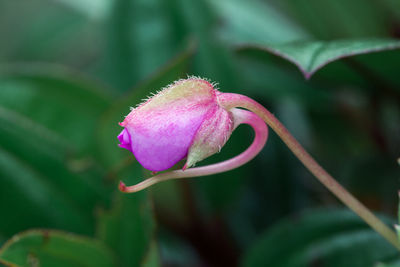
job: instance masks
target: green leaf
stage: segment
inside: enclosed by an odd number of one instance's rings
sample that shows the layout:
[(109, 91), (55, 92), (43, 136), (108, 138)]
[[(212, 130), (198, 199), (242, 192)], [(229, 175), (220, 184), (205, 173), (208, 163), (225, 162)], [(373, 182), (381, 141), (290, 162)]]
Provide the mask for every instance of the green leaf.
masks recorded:
[(0, 69), (0, 106), (10, 109), (55, 132), (70, 142), (80, 152), (96, 151), (94, 136), (96, 131), (96, 125), (101, 113), (110, 105), (110, 97), (106, 94), (104, 89), (98, 84), (84, 77), (80, 74), (71, 70), (56, 65), (34, 64), (23, 65), (15, 64), (10, 65), (2, 65)]
[[(18, 231), (31, 227), (56, 227), (86, 233), (93, 233), (93, 207), (100, 202), (105, 203), (108, 198), (104, 187), (98, 179), (101, 174), (90, 166), (81, 169), (78, 165), (86, 163), (71, 162), (70, 155), (72, 151), (70, 144), (53, 132), (10, 110), (0, 107), (0, 177), (0, 208), (1, 212), (9, 215), (3, 217), (0, 221), (0, 231), (8, 236)], [(10, 200), (14, 205), (8, 205)]]
[(379, 263), (374, 267), (400, 267), (400, 260), (394, 260), (396, 261), (392, 261), (388, 263)]
[(360, 39), (358, 40), (347, 40), (325, 41), (313, 41), (276, 44), (259, 43), (255, 44), (245, 44), (244, 47), (249, 47), (264, 50), (281, 57), (295, 64), (308, 80), (313, 74), (324, 66), (334, 61), (344, 58), (356, 55), (391, 50), (400, 48), (400, 41), (392, 39)]
[[(102, 56), (98, 46), (92, 45), (98, 40), (102, 30), (96, 25), (95, 21), (57, 1), (49, 1), (33, 0), (26, 3), (15, 1), (2, 1), (0, 9), (0, 36), (14, 36), (6, 42), (1, 42), (0, 47), (0, 58), (2, 58), (2, 62), (36, 61), (43, 62), (62, 62), (70, 65), (87, 67), (88, 61), (93, 62), (93, 58)], [(14, 16), (17, 11), (18, 17)]]
[(152, 242), (155, 227), (153, 217), (150, 200), (147, 192), (141, 192), (133, 194), (124, 194), (117, 191), (116, 200), (111, 211), (102, 211), (99, 215), (98, 220), (97, 237), (109, 246), (113, 248), (118, 257), (120, 262), (120, 266), (137, 266), (147, 258), (145, 257), (151, 257), (150, 262), (154, 262), (153, 255), (149, 255), (156, 252), (151, 250), (158, 248)]
[(264, 100), (274, 103), (291, 99), (295, 100), (310, 110), (314, 110), (318, 112), (329, 109), (332, 105), (332, 93), (327, 90), (321, 90), (320, 84), (316, 84), (305, 80), (295, 69), (290, 70), (281, 64), (277, 64), (276, 59), (272, 54), (268, 54), (260, 50), (248, 49), (238, 51), (237, 57), (239, 64), (238, 68), (242, 76), (242, 88), (240, 93), (250, 96), (258, 97), (262, 96)]
[(397, 19), (400, 18), (400, 2), (396, 0), (385, 0), (382, 2), (386, 3), (384, 5), (388, 7), (386, 8), (389, 8), (393, 14)]
[(171, 33), (175, 30), (170, 17), (172, 16), (169, 12), (169, 2), (162, 0), (154, 0), (150, 1), (142, 0), (121, 0), (117, 1), (113, 1), (108, 26), (109, 30), (107, 33), (107, 60), (104, 61), (104, 76), (108, 78), (113, 86), (123, 92), (127, 92), (139, 82), (144, 80), (161, 66), (167, 63), (169, 59), (182, 50), (184, 43), (176, 44)]
[(93, 140), (98, 113), (108, 105), (106, 98), (96, 93), (93, 84), (72, 78), (65, 73), (59, 74), (60, 69), (44, 70), (48, 75), (41, 73), (41, 69), (15, 69), (11, 67), (7, 70), (0, 73), (0, 148), (0, 211), (5, 215), (0, 222), (0, 232), (7, 236), (19, 231), (34, 227), (54, 227), (87, 234), (94, 233), (94, 207), (99, 204), (106, 204), (109, 199), (106, 187), (99, 178), (104, 176), (102, 169), (89, 154), (95, 149)]
[(271, 266), (278, 267), (282, 266), (289, 267), (311, 266), (313, 264), (319, 264), (328, 267), (332, 266), (351, 267), (360, 267), (371, 266), (380, 260), (396, 257), (397, 251), (390, 244), (370, 228), (354, 214), (350, 211), (334, 210), (328, 210), (324, 210), (307, 212), (299, 217), (290, 218), (281, 222), (261, 236), (258, 242), (244, 255), (243, 266)]
[[(389, 11), (383, 4), (384, 1), (375, 2), (375, 1), (354, 0), (350, 1), (344, 0), (326, 0), (322, 1), (316, 0), (282, 0), (275, 3), (279, 8), (280, 12), (285, 13), (298, 24), (307, 29), (314, 37), (325, 40), (330, 40), (344, 38), (361, 38), (373, 36), (389, 36), (389, 26), (388, 26), (390, 19), (388, 15)], [(395, 10), (395, 6), (391, 9)]]
[(46, 267), (80, 266), (85, 267), (96, 266), (115, 266), (114, 258), (111, 252), (100, 242), (96, 240), (64, 232), (51, 230), (30, 230), (18, 234), (8, 241), (4, 245), (0, 250), (0, 262), (8, 266), (25, 267), (37, 266)]
[[(38, 173), (23, 161), (0, 149), (0, 175), (2, 178), (0, 184), (1, 186), (0, 209), (3, 214), (7, 214), (0, 222), (0, 226), (1, 232), (8, 236), (11, 234), (29, 227), (50, 226), (56, 227), (88, 233), (92, 232), (91, 214), (87, 210), (88, 200), (82, 203), (83, 207), (79, 207), (77, 203), (73, 203), (66, 194), (52, 185), (50, 181)], [(48, 204), (51, 199), (51, 205)]]
[(150, 246), (150, 248), (142, 264), (142, 267), (157, 267), (161, 266), (160, 264), (160, 260), (158, 247), (156, 242), (154, 241), (153, 241)]
[(170, 0), (177, 8), (181, 22), (185, 27), (185, 34), (189, 36), (196, 41), (197, 48), (197, 52), (194, 56), (191, 70), (192, 74), (207, 78), (216, 81), (221, 84), (221, 89), (226, 88), (230, 90), (236, 86), (237, 86), (232, 51), (230, 50), (215, 38), (215, 29), (219, 19), (216, 15), (211, 2), (206, 0)]
[(225, 22), (219, 26), (219, 33), (223, 38), (231, 42), (290, 42), (312, 37), (308, 33), (297, 24), (292, 18), (281, 12), (272, 4), (264, 1), (254, 0), (243, 1), (237, 0), (225, 0), (213, 1), (208, 1), (215, 11)]

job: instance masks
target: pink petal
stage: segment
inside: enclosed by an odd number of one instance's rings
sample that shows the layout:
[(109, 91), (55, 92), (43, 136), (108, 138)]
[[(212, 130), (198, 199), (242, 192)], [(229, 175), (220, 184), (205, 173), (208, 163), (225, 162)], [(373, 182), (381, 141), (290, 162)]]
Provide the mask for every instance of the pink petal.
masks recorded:
[[(164, 89), (156, 95), (149, 99), (138, 107), (132, 110), (120, 125), (125, 127), (126, 131), (121, 133), (119, 137), (121, 147), (126, 148), (132, 152), (143, 167), (152, 171), (160, 171), (168, 169), (187, 156), (188, 151), (199, 128), (203, 122), (206, 114), (216, 105), (216, 92), (210, 83), (204, 80), (194, 78), (176, 82)], [(125, 140), (127, 136), (129, 140)]]
[(129, 132), (125, 129), (118, 135), (118, 139), (120, 142), (119, 146), (122, 148), (124, 148), (132, 152), (131, 147), (131, 141)]
[(208, 109), (207, 104), (201, 108), (195, 108), (179, 105), (154, 109), (143, 112), (138, 112), (133, 120), (126, 126), (131, 138), (131, 150), (141, 165), (145, 168), (152, 171), (162, 171), (168, 169), (187, 156), (188, 150), (197, 131), (203, 121)]

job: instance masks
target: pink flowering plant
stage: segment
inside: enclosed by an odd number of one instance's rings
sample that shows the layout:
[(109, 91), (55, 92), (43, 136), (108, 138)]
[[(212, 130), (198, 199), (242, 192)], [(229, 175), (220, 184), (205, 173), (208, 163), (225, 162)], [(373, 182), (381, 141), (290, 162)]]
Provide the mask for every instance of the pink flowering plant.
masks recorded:
[[(194, 177), (215, 174), (231, 170), (240, 166), (254, 158), (261, 150), (267, 141), (268, 131), (265, 122), (272, 128), (311, 173), (346, 205), (356, 213), (367, 223), (399, 250), (400, 246), (395, 232), (387, 226), (344, 188), (314, 160), (288, 131), (269, 111), (255, 101), (243, 95), (220, 92), (207, 80), (194, 77), (175, 82), (148, 99), (137, 107), (132, 109), (120, 125), (124, 128), (118, 136), (119, 146), (132, 152), (140, 164), (145, 168), (153, 172), (154, 176), (132, 186), (127, 186), (121, 181), (119, 187), (122, 192), (129, 193), (140, 191), (156, 183), (172, 179)], [(220, 151), (230, 136), (233, 130), (241, 124), (248, 124), (254, 129), (255, 137), (250, 147), (245, 151), (233, 158), (216, 164), (192, 168), (196, 163)], [(183, 159), (187, 159), (182, 169), (170, 171), (156, 175), (157, 172), (167, 170)]]
[(127, 0), (107, 1), (85, 0), (39, 0), (27, 1), (0, 1), (0, 259), (0, 266), (33, 267), (83, 266), (88, 267), (215, 267), (306, 267), (400, 267), (399, 241), (400, 223), (395, 217), (398, 201), (400, 158), (400, 0), (361, 1), (167, 0)]

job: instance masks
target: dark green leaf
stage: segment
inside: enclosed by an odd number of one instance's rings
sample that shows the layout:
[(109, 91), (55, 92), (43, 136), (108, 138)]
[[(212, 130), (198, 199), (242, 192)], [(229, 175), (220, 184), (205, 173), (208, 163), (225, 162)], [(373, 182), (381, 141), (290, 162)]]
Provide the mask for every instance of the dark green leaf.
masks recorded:
[(166, 6), (169, 4), (162, 0), (153, 0), (152, 2), (141, 0), (121, 0), (113, 2), (109, 24), (108, 39), (107, 60), (103, 63), (105, 67), (105, 76), (110, 78), (111, 84), (122, 92), (128, 91), (154, 72), (162, 65), (167, 63), (170, 58), (184, 48), (184, 42), (177, 43), (170, 34), (174, 31)]
[(256, 0), (243, 1), (237, 0), (220, 0), (218, 1), (209, 1), (213, 7), (215, 12), (218, 14), (223, 22), (220, 26), (219, 32), (222, 37), (228, 41), (233, 42), (253, 42), (257, 43), (264, 42), (288, 42), (300, 40), (312, 37), (303, 29), (290, 17), (279, 11), (277, 7), (270, 3)]
[(23, 267), (39, 266), (44, 267), (62, 267), (79, 266), (83, 267), (98, 266), (116, 266), (112, 254), (103, 244), (98, 241), (68, 233), (50, 230), (30, 230), (16, 235), (5, 244), (0, 250), (0, 262), (8, 266)]
[(242, 88), (240, 93), (256, 98), (262, 97), (265, 101), (270, 101), (270, 103), (274, 103), (291, 99), (296, 101), (310, 110), (314, 110), (320, 112), (332, 107), (332, 93), (326, 90), (321, 90), (321, 85), (317, 83), (315, 84), (304, 79), (295, 69), (288, 69), (286, 65), (279, 64), (281, 60), (271, 55), (258, 50), (251, 49), (239, 50), (237, 56), (239, 64), (238, 68), (242, 76)]
[[(100, 113), (108, 104), (106, 99), (92, 83), (76, 79), (73, 73), (59, 73), (60, 69), (44, 70), (48, 75), (42, 74), (40, 70), (10, 68), (0, 74), (0, 164), (1, 212), (7, 214), (0, 222), (1, 232), (8, 236), (18, 231), (33, 227), (55, 227), (83, 233), (93, 233), (94, 217), (93, 210), (96, 204), (105, 204), (109, 198), (104, 185), (99, 178), (103, 177), (102, 169), (88, 153), (95, 150), (93, 138), (95, 133), (96, 121)], [(8, 205), (10, 200), (14, 205)]]
[[(0, 207), (2, 213), (8, 215), (1, 218), (0, 225), (2, 233), (9, 235), (17, 231), (31, 227), (48, 226), (61, 227), (65, 229), (75, 230), (87, 233), (91, 233), (91, 214), (87, 212), (87, 208), (79, 207), (78, 203), (71, 203), (65, 193), (56, 188), (52, 184), (25, 162), (0, 149), (1, 183), (1, 203)], [(51, 205), (47, 202), (51, 199)], [(86, 206), (88, 203), (81, 203)]]
[(361, 54), (364, 54), (400, 48), (400, 41), (392, 39), (362, 39), (358, 40), (348, 40), (326, 41), (315, 41), (299, 42), (280, 44), (271, 44), (263, 43), (244, 45), (267, 51), (278, 56), (282, 57), (296, 65), (307, 79), (311, 77), (315, 72), (327, 64), (336, 60), (343, 58)]
[(400, 267), (400, 260), (394, 260), (396, 261), (392, 261), (389, 263), (380, 263), (375, 266), (376, 267)]
[(101, 86), (81, 76), (80, 74), (62, 67), (53, 65), (3, 65), (0, 70), (0, 106), (10, 109), (36, 122), (57, 133), (67, 140), (70, 141), (79, 152), (86, 152), (89, 150), (96, 150), (94, 137), (96, 130), (96, 124), (102, 112), (109, 106), (110, 98), (106, 95)]
[(185, 33), (190, 36), (195, 40), (198, 47), (197, 52), (194, 56), (191, 71), (192, 74), (207, 78), (218, 82), (223, 90), (226, 88), (231, 90), (237, 86), (234, 66), (233, 61), (233, 56), (230, 50), (215, 38), (215, 28), (218, 22), (218, 18), (215, 13), (216, 13), (210, 1), (204, 0), (170, 0), (176, 3), (181, 16), (181, 21), (185, 26)]
[[(0, 9), (0, 36), (13, 36), (6, 42), (1, 42), (0, 47), (0, 57), (2, 61), (15, 62), (39, 61), (42, 62), (62, 62), (71, 66), (81, 66), (85, 63), (86, 69), (88, 61), (93, 61), (93, 58), (99, 55), (99, 46), (94, 46), (93, 43), (98, 43), (100, 30), (96, 25), (95, 20), (91, 20), (84, 14), (78, 12), (57, 1), (51, 1), (33, 0), (28, 2), (14, 1), (2, 1)], [(15, 15), (17, 11), (18, 16)]]
[(279, 266), (292, 267), (309, 266), (313, 264), (319, 264), (323, 266), (360, 267), (371, 266), (380, 260), (384, 260), (397, 255), (397, 251), (384, 239), (371, 229), (354, 214), (349, 211), (331, 210), (308, 212), (300, 217), (287, 219), (266, 232), (255, 245), (244, 257), (243, 266), (268, 266), (281, 267)]
[[(21, 115), (0, 107), (0, 177), (0, 211), (9, 215), (3, 217), (0, 223), (2, 232), (8, 235), (30, 227), (56, 227), (88, 233), (93, 232), (92, 225), (94, 205), (100, 201), (104, 202), (107, 198), (106, 192), (98, 179), (99, 172), (90, 167), (84, 167), (85, 163), (77, 161), (71, 162), (70, 155), (73, 151), (69, 143), (55, 133)], [(51, 205), (47, 204), (49, 199), (53, 200)], [(8, 205), (10, 200), (14, 205)], [(75, 166), (83, 164), (83, 167)], [(30, 220), (24, 220), (27, 216)]]
[(400, 2), (396, 0), (384, 0), (384, 5), (389, 11), (390, 9), (391, 14), (392, 14), (398, 18), (400, 18)]
[(160, 265), (160, 261), (159, 250), (157, 244), (155, 241), (153, 241), (150, 246), (148, 253), (145, 258), (141, 266), (144, 267), (158, 267), (162, 265)]
[(373, 36), (388, 36), (389, 32), (388, 25), (389, 17), (388, 13), (381, 1), (377, 2), (373, 1), (355, 0), (350, 1), (344, 0), (326, 0), (322, 1), (316, 0), (283, 0), (275, 3), (279, 8), (279, 12), (286, 13), (294, 21), (308, 30), (314, 37), (328, 40), (346, 38), (363, 38)]
[[(120, 266), (137, 266), (148, 257), (154, 258), (148, 253), (155, 253), (154, 248), (155, 244), (151, 244), (154, 230), (154, 225), (150, 199), (148, 197), (147, 192), (141, 192), (133, 194), (125, 194), (117, 192), (117, 196), (112, 210), (108, 212), (101, 212), (98, 219), (98, 230), (97, 234), (98, 238), (104, 241), (108, 246), (112, 248), (119, 257), (120, 262)], [(151, 262), (155, 259), (150, 259)]]

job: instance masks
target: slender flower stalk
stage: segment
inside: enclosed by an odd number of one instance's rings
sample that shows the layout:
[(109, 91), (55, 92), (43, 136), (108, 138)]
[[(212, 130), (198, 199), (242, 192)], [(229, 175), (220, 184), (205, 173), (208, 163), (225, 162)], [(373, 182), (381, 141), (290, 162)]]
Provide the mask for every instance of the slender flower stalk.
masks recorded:
[(311, 157), (299, 143), (280, 122), (277, 118), (261, 105), (255, 101), (243, 95), (228, 93), (223, 93), (218, 98), (219, 103), (227, 109), (238, 107), (246, 108), (259, 116), (272, 128), (295, 155), (313, 175), (335, 195), (339, 199), (359, 216), (376, 231), (395, 247), (400, 250), (400, 245), (395, 232), (391, 229), (342, 186), (328, 173)]
[[(204, 80), (194, 77), (174, 83), (132, 111), (120, 125), (125, 128), (118, 137), (121, 147), (130, 150), (144, 167), (155, 172), (167, 169), (186, 157), (187, 161), (182, 170), (175, 170), (159, 174), (132, 186), (127, 186), (121, 181), (119, 187), (122, 192), (129, 193), (140, 191), (159, 182), (172, 179), (211, 175), (231, 170), (245, 164), (257, 155), (265, 145), (268, 135), (268, 129), (266, 124), (271, 127), (308, 170), (340, 200), (357, 214), (368, 224), (394, 246), (400, 250), (400, 246), (395, 232), (386, 225), (343, 187), (314, 160), (280, 122), (270, 112), (257, 102), (243, 95), (228, 93), (222, 93), (213, 88), (213, 85)], [(240, 124), (248, 124), (255, 130), (255, 138), (249, 148), (234, 158), (219, 163), (201, 167), (191, 168), (197, 162), (217, 152), (226, 142), (233, 130)]]

